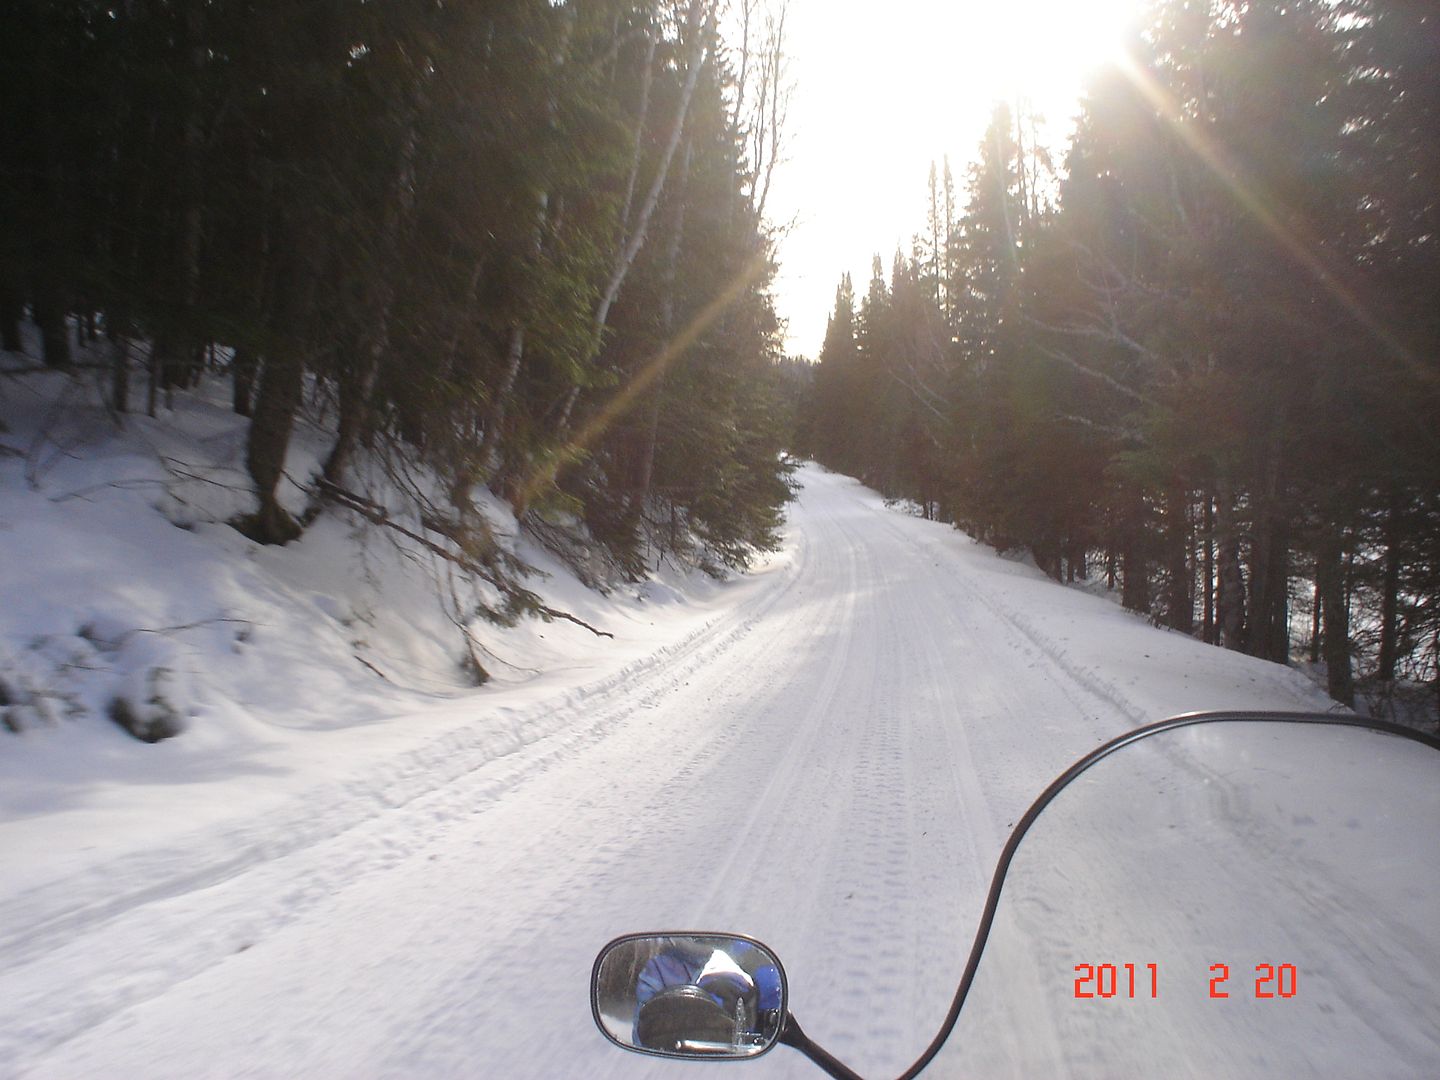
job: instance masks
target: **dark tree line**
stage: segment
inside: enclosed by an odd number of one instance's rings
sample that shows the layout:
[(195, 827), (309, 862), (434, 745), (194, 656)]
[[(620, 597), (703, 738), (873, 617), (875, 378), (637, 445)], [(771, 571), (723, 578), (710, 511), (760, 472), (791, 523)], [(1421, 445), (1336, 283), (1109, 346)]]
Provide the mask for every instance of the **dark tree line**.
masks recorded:
[(1093, 79), (1060, 177), (1029, 135), (1028, 118), (999, 107), (968, 178), (966, 206), (958, 209), (949, 169), (930, 183), (928, 226), (886, 279), (879, 263), (863, 297), (844, 279), (799, 429), (803, 449), (1002, 548), (1023, 548), (1059, 580), (1104, 574), (1128, 607), (1204, 640), (1284, 663), (1300, 645), (1325, 664), (1331, 695), (1354, 704), (1358, 687), (1385, 695), (1402, 679), (1440, 679), (1440, 12), (1422, 0), (1255, 0), (1245, 3), (1157, 3), (1127, 59)]
[(427, 508), (427, 531), (481, 563), (494, 556), (472, 500), (486, 484), (539, 529), (580, 521), (631, 573), (659, 552), (734, 567), (774, 541), (786, 489), (776, 389), (777, 326), (767, 291), (774, 265), (761, 206), (769, 177), (752, 148), (771, 145), (784, 36), (774, 22), (732, 50), (719, 37), (715, 0), (386, 0), (122, 0), (115, 2), (15, 0), (0, 18), (5, 61), (0, 67), (0, 329), (5, 349), (19, 349), (21, 321), (31, 317), (43, 336), (43, 363), (61, 369), (76, 363), (76, 342), (113, 358), (113, 406), (156, 415), (209, 372), (229, 378), (236, 412), (251, 418), (247, 457), (257, 508), (238, 525), (262, 543), (296, 538), (310, 518), (291, 514), (276, 497), (298, 413), (323, 407), (335, 432), (321, 475), (310, 479), (313, 514), (337, 497), (362, 507), (350, 485), (357, 451), (401, 455), (438, 473), (449, 500)]

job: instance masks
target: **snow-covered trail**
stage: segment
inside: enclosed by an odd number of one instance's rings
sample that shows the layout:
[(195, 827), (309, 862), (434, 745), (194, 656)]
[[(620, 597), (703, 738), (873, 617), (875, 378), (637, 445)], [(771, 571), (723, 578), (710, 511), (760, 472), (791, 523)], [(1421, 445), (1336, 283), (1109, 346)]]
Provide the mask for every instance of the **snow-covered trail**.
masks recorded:
[[(928, 1042), (953, 993), (992, 867), (1010, 825), (1051, 777), (1100, 740), (1162, 713), (1206, 707), (1313, 707), (1317, 700), (1294, 675), (1154, 631), (1102, 601), (1055, 586), (938, 526), (893, 513), (853, 481), (807, 468), (804, 494), (790, 515), (791, 557), (741, 590), (733, 608), (665, 654), (553, 706), (568, 719), (505, 755), (409, 782), (401, 797), (333, 821), (266, 819), (273, 843), (214, 852), (191, 868), (160, 867), (146, 889), (129, 882), (109, 900), (92, 874), (69, 916), (27, 912), (0, 936), (0, 1074), (31, 1076), (676, 1076), (708, 1067), (651, 1061), (607, 1046), (589, 1020), (588, 974), (596, 950), (615, 934), (639, 929), (730, 929), (765, 939), (786, 962), (795, 1010), (811, 1035), (864, 1073), (895, 1074)], [(783, 1049), (747, 1067), (747, 1076), (815, 1076), (813, 1065)], [(1109, 668), (1093, 657), (1123, 651)]]

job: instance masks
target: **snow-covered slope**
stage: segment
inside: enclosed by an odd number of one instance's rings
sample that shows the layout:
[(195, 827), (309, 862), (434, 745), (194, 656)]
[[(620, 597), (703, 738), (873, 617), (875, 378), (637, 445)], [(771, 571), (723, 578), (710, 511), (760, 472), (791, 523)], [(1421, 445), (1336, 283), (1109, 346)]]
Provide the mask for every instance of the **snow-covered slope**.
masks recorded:
[[(572, 622), (531, 620), (503, 629), (462, 609), (485, 594), (455, 578), (452, 567), (404, 538), (341, 512), (320, 517), (299, 542), (280, 548), (257, 546), (224, 522), (253, 508), (243, 467), (245, 424), (223, 401), (223, 385), (181, 395), (160, 422), (132, 414), (118, 430), (97, 388), (59, 374), (5, 379), (0, 407), (0, 716), (11, 731), (0, 731), (0, 846), (8, 865), (0, 890), (12, 895), (52, 882), (68, 892), (65, 875), (126, 853), (168, 848), (202, 827), (244, 827), (230, 842), (277, 844), (271, 810), (329, 828), (363, 810), (347, 809), (356, 795), (403, 800), (412, 788), (491, 759), (566, 726), (555, 697), (613, 677), (707, 624), (717, 587), (702, 576), (672, 574), (603, 595), (582, 586), (565, 567), (520, 537), (504, 505), (490, 499), (481, 505), (507, 547), (537, 571), (528, 582), (547, 602), (612, 635), (608, 640)], [(181, 730), (179, 737), (145, 747), (108, 718), (117, 699), (145, 717), (159, 716)], [(327, 434), (313, 425), (296, 436), (290, 475), (308, 477), (325, 451)], [(494, 679), (477, 699), (457, 621), (469, 625)], [(485, 723), (473, 723), (475, 701), (497, 704)], [(298, 513), (304, 494), (292, 483), (282, 494)]]
[[(549, 598), (617, 636), (604, 641), (568, 624), (536, 624), (492, 641), (516, 666), (483, 690), (376, 678), (347, 651), (358, 570), (333, 564), (341, 538), (320, 532), (290, 549), (260, 552), (218, 526), (137, 525), (117, 508), (128, 487), (51, 503), (54, 513), (88, 513), (92, 535), (150, 557), (146, 574), (119, 581), (105, 564), (80, 587), (65, 575), (88, 573), (86, 551), (59, 551), (68, 526), (6, 505), (3, 543), (31, 559), (6, 559), (5, 594), (25, 597), (39, 634), (74, 634), (88, 612), (169, 627), (234, 613), (257, 629), (243, 642), (225, 622), (176, 639), (203, 708), (182, 738), (146, 747), (97, 721), (36, 727), (0, 743), (0, 904), (0, 1074), (46, 1076), (669, 1076), (687, 1071), (609, 1048), (589, 1024), (586, 979), (597, 948), (621, 931), (687, 926), (741, 930), (768, 940), (783, 956), (809, 1032), (864, 1071), (895, 1072), (926, 1042), (950, 1000), (992, 865), (1009, 827), (1046, 782), (1086, 749), (1136, 723), (1183, 711), (1239, 707), (1326, 708), (1327, 702), (1298, 674), (1156, 630), (1105, 600), (1056, 585), (941, 526), (898, 514), (853, 481), (809, 468), (783, 551), (738, 581), (686, 591), (660, 583), (606, 599), (552, 577)], [(444, 654), (437, 622), (414, 618), (414, 672)], [(814, 1076), (800, 1057), (783, 1051), (750, 1067), (755, 1076)], [(371, 638), (376, 657), (400, 656), (406, 636), (392, 625)], [(27, 580), (23, 562), (71, 565)], [(182, 597), (164, 587), (166, 570), (188, 584)], [(5, 614), (8, 647), (26, 616)], [(66, 477), (73, 489), (115, 478)], [(309, 621), (283, 621), (308, 600)], [(44, 490), (60, 493), (58, 462)]]

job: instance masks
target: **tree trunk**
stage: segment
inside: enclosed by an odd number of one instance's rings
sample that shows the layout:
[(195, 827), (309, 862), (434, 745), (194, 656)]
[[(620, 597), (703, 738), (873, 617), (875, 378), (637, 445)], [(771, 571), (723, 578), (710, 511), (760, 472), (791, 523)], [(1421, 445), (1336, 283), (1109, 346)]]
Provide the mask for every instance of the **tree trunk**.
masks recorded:
[[(701, 33), (701, 20), (710, 6), (708, 0), (691, 0), (687, 18), (687, 38), (689, 45), (685, 79), (676, 106), (675, 116), (647, 195), (640, 208), (631, 232), (618, 247), (610, 275), (596, 308), (592, 328), (592, 338), (597, 348), (608, 319), (608, 314), (635, 259), (645, 242), (650, 221), (665, 185), (669, 169), (682, 134), (705, 55), (705, 34)], [(566, 430), (580, 390), (578, 383), (566, 394), (557, 425), (561, 433)]]
[(1027, 168), (1025, 157), (1021, 99), (1017, 96), (1014, 110), (1016, 167), (1018, 184), (1018, 200), (1020, 208), (1020, 236), (1028, 241), (1029, 235), (1029, 224), (1028, 217), (1029, 201)]
[[(1437, 722), (1435, 734), (1440, 735), (1440, 664), (1437, 664), (1435, 677), (1433, 681), (1437, 710)], [(1440, 658), (1440, 627), (1437, 627), (1433, 636), (1432, 654)]]
[(249, 435), (246, 461), (259, 506), (255, 514), (237, 523), (238, 527), (257, 542), (282, 544), (299, 537), (302, 528), (278, 502), (275, 491), (282, 476), (295, 416), (303, 395), (307, 331), (310, 325), (321, 266), (324, 260), (318, 228), (309, 221), (293, 229), (292, 246), (277, 283), (276, 302), (272, 315), (272, 347), (267, 353), (259, 383)]
[[(510, 327), (506, 351), (506, 366), (492, 398), (492, 406), (485, 419), (476, 465), (468, 467), (461, 462), (451, 487), (451, 500), (462, 513), (471, 510), (471, 489), (474, 483), (473, 468), (489, 474), (489, 486), (498, 495), (518, 489), (512, 474), (524, 465), (513, 462), (507, 464), (499, 459), (499, 446), (511, 397), (523, 364), (526, 342), (526, 327), (518, 317)], [(531, 241), (530, 257), (538, 263), (543, 252), (546, 226), (550, 211), (550, 192), (544, 191), (538, 195)], [(557, 77), (564, 67), (574, 25), (574, 11), (570, 9), (564, 22), (558, 44), (552, 57), (552, 64)], [(547, 126), (554, 128), (559, 101), (552, 92), (547, 101)], [(642, 103), (648, 99), (650, 72), (647, 61)], [(480, 269), (477, 265), (471, 284), (471, 295), (478, 285)], [(622, 227), (628, 211), (628, 192), (626, 207), (622, 215)], [(516, 506), (517, 516), (523, 515), (524, 506)], [(630, 181), (633, 192), (633, 174)]]
[[(274, 176), (267, 170), (262, 172), (257, 182), (260, 192), (259, 205), (255, 208), (259, 227), (252, 233), (254, 245), (244, 252), (252, 260), (247, 302), (248, 312), (257, 323), (262, 322), (272, 299), (274, 274), (278, 268), (273, 257), (271, 241), (272, 227), (271, 208)], [(253, 343), (241, 343), (236, 346), (231, 360), (232, 393), (232, 408), (237, 415), (252, 417), (256, 381), (261, 368), (262, 356)], [(253, 149), (247, 145), (247, 156), (253, 157)], [(247, 161), (247, 167), (253, 169), (253, 161)]]
[(392, 320), (397, 292), (391, 269), (400, 263), (401, 241), (414, 210), (415, 166), (419, 143), (418, 127), (423, 95), (417, 84), (411, 90), (405, 112), (404, 127), (379, 228), (377, 265), (370, 268), (364, 308), (369, 320), (353, 353), (339, 367), (339, 413), (336, 439), (321, 471), (326, 480), (339, 487), (357, 440), (369, 437), (371, 400), (380, 370), (391, 351)]
[(69, 368), (73, 361), (67, 318), (63, 304), (47, 290), (47, 294), (37, 294), (33, 309), (34, 319), (41, 332), (43, 361), (48, 366), (58, 368)]
[(12, 352), (19, 352), (23, 349), (20, 331), (20, 323), (23, 316), (23, 291), (13, 282), (0, 277), (0, 349)]
[(1137, 550), (1137, 545), (1131, 541), (1122, 554), (1122, 606), (1128, 610), (1144, 613), (1149, 611), (1149, 589), (1148, 568), (1145, 560)]
[[(395, 298), (395, 290), (387, 267), (383, 267), (373, 279), (366, 308), (373, 316), (364, 337), (347, 362), (340, 364), (337, 436), (322, 468), (324, 479), (337, 486), (342, 486), (346, 468), (356, 443), (370, 427), (370, 406), (380, 368), (390, 350), (390, 326)], [(383, 249), (392, 262), (397, 248), (401, 214), (397, 212), (387, 216)]]
[(338, 418), (336, 439), (322, 467), (322, 474), (325, 480), (337, 486), (343, 486), (346, 469), (355, 445), (368, 422), (369, 408), (379, 366), (379, 355), (364, 347), (355, 370), (341, 370), (338, 382)]
[[(666, 350), (670, 349), (675, 331), (675, 283), (685, 227), (685, 192), (692, 160), (693, 142), (686, 138), (674, 202), (675, 206), (674, 220), (665, 255), (665, 271), (662, 285), (661, 328)], [(648, 371), (640, 373), (640, 378), (653, 377), (644, 425), (631, 501), (638, 516), (651, 489), (663, 396), (664, 366), (656, 363), (653, 375)]]
[(1255, 496), (1254, 538), (1251, 562), (1251, 591), (1247, 632), (1247, 652), (1257, 657), (1284, 664), (1289, 658), (1288, 619), (1289, 543), (1281, 477), (1286, 411), (1283, 404), (1272, 418), (1264, 463), (1262, 488)]
[(1141, 540), (1138, 529), (1126, 532), (1121, 553), (1122, 605), (1127, 610), (1145, 613), (1149, 611), (1150, 585), (1148, 574), (1148, 562), (1143, 554)]
[(275, 492), (282, 475), (295, 415), (302, 397), (304, 366), (299, 350), (292, 345), (271, 352), (267, 357), (261, 377), (249, 434), (246, 462), (259, 504), (257, 512), (242, 524), (242, 531), (261, 544), (284, 544), (300, 536), (300, 527), (278, 501)]
[(182, 137), (184, 149), (183, 185), (185, 189), (184, 230), (182, 244), (182, 260), (186, 275), (187, 303), (193, 303), (198, 279), (200, 248), (200, 211), (202, 191), (201, 158), (204, 140), (203, 123), (205, 68), (211, 50), (207, 47), (204, 22), (207, 4), (192, 4), (185, 7), (184, 21), (191, 70), (186, 81), (189, 98), (187, 103)]
[(632, 152), (631, 165), (627, 175), (626, 186), (619, 216), (620, 231), (616, 250), (623, 250), (631, 231), (634, 197), (643, 161), (644, 133), (648, 120), (650, 96), (653, 80), (655, 56), (659, 34), (653, 28), (648, 37), (646, 55), (642, 65), (642, 79), (635, 123), (631, 134)]
[(1166, 494), (1168, 582), (1165, 601), (1166, 605), (1165, 624), (1171, 628), (1187, 634), (1192, 633), (1194, 618), (1194, 585), (1189, 556), (1190, 532), (1187, 512), (1189, 495), (1182, 487), (1174, 486)]
[(254, 388), (259, 365), (259, 357), (249, 346), (237, 346), (234, 352), (231, 365), (232, 385), (232, 406), (235, 413), (241, 416), (248, 417), (252, 416)]
[(1327, 667), (1327, 691), (1335, 700), (1353, 708), (1355, 701), (1349, 637), (1349, 614), (1346, 602), (1346, 585), (1342, 559), (1341, 538), (1335, 531), (1327, 530), (1316, 545), (1316, 587), (1323, 610), (1324, 628), (1322, 655)]
[(200, 319), (198, 311), (202, 232), (202, 201), (201, 158), (204, 149), (201, 113), (203, 105), (202, 90), (207, 52), (204, 42), (203, 24), (205, 4), (185, 5), (185, 26), (192, 70), (187, 81), (190, 97), (186, 107), (182, 133), (183, 155), (178, 188), (179, 202), (178, 217), (180, 225), (178, 258), (182, 284), (181, 296), (183, 311), (179, 324), (171, 328), (168, 351), (162, 355), (160, 366), (168, 409), (173, 409), (175, 387), (189, 388), (198, 383), (201, 363), (198, 326)]
[(1202, 638), (1205, 643), (1214, 644), (1216, 640), (1215, 627), (1215, 598), (1214, 507), (1213, 497), (1207, 492), (1204, 503), (1203, 606), (1203, 615)]
[(1401, 562), (1402, 504), (1398, 495), (1392, 495), (1385, 525), (1385, 551), (1382, 590), (1380, 638), (1376, 674), (1379, 679), (1387, 682), (1394, 681), (1398, 654), (1398, 598)]
[[(507, 413), (508, 403), (518, 379), (525, 351), (526, 329), (523, 323), (517, 321), (511, 325), (506, 352), (506, 366), (493, 397), (493, 404), (485, 421), (478, 453), (478, 468), (489, 473), (489, 485), (497, 495), (510, 488), (510, 472), (498, 458), (499, 444)], [(532, 245), (532, 255), (537, 261), (542, 252), (544, 229), (549, 203), (548, 193), (540, 193)], [(458, 476), (452, 490), (452, 500), (461, 510), (470, 507), (470, 489), (474, 481), (468, 469)]]
[[(486, 421), (482, 437), (480, 456), (482, 467), (488, 467), (489, 459), (494, 452), (505, 420), (508, 402), (518, 378), (523, 361), (525, 347), (526, 329), (522, 323), (517, 322), (511, 326), (506, 353), (506, 366), (494, 396), (494, 404)], [(542, 222), (544, 212), (542, 195)], [(537, 248), (539, 243), (537, 230)]]
[(151, 341), (147, 357), (147, 415), (154, 419), (157, 415), (158, 407), (158, 397), (161, 383), (160, 366), (161, 360), (160, 351), (161, 347), (159, 341)]
[(1234, 519), (1233, 493), (1228, 480), (1221, 480), (1216, 484), (1215, 521), (1218, 570), (1218, 591), (1216, 605), (1216, 618), (1220, 644), (1227, 649), (1238, 650), (1242, 649), (1245, 620), (1245, 594), (1244, 577), (1240, 559), (1240, 545), (1237, 525)]
[(1122, 577), (1122, 606), (1128, 610), (1145, 613), (1149, 612), (1150, 594), (1149, 567), (1144, 551), (1144, 505), (1142, 493), (1137, 490), (1125, 492), (1125, 517), (1121, 522), (1120, 553)]
[(180, 352), (173, 338), (162, 332), (156, 338), (152, 345), (150, 360), (149, 412), (151, 416), (155, 415), (160, 389), (165, 391), (165, 408), (173, 408), (173, 390), (183, 371), (183, 362)]
[(1288, 604), (1289, 568), (1289, 549), (1288, 530), (1284, 522), (1268, 506), (1262, 509), (1262, 520), (1257, 523), (1257, 533), (1252, 555), (1252, 583), (1247, 642), (1248, 652), (1256, 657), (1283, 664), (1289, 660)]
[(957, 256), (955, 238), (956, 226), (954, 214), (954, 182), (947, 155), (943, 159), (943, 178), (945, 205), (945, 251), (943, 292), (945, 303), (943, 314), (947, 339), (953, 340), (956, 336), (959, 307), (957, 300)]
[(113, 343), (112, 396), (112, 404), (116, 412), (123, 414), (129, 412), (129, 338), (120, 337)]

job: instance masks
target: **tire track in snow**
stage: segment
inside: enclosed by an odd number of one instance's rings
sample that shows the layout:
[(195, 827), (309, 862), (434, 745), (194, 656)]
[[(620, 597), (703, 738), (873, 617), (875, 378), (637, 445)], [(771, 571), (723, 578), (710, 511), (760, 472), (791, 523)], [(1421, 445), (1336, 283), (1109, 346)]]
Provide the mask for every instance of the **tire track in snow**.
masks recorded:
[[(403, 806), (554, 736), (574, 736), (577, 716), (627, 700), (650, 683), (672, 681), (678, 671), (692, 671), (725, 652), (794, 585), (803, 566), (804, 548), (801, 544), (777, 584), (666, 646), (595, 681), (517, 710), (481, 693), (470, 704), (488, 711), (474, 723), (451, 731), (359, 777), (335, 783), (240, 826), (201, 836), (198, 844), (122, 857), (7, 899), (7, 924), (0, 932), (0, 961), (22, 962), (53, 935), (71, 933), (141, 905), (218, 884), (252, 866), (330, 839), (352, 826)], [(220, 846), (240, 850), (236, 856), (176, 875), (172, 867), (203, 860), (204, 850)], [(145, 887), (97, 899), (94, 892), (114, 893), (115, 883), (138, 879), (154, 882)], [(602, 725), (590, 724), (584, 734), (603, 738)], [(523, 780), (524, 770), (504, 780), (506, 785)]]
[(853, 615), (856, 606), (857, 552), (853, 547), (845, 547), (846, 577), (852, 587), (841, 590), (840, 611), (827, 615), (839, 625), (841, 637), (840, 648), (833, 651), (812, 700), (787, 740), (781, 755), (770, 770), (765, 785), (751, 808), (724, 858), (715, 866), (707, 892), (697, 899), (695, 919), (712, 908), (721, 890), (741, 873), (737, 865), (757, 844), (762, 822), (778, 823), (784, 820), (783, 805), (788, 800), (807, 759), (813, 759), (815, 742), (825, 737), (825, 721), (843, 685), (843, 677), (853, 663), (854, 634)]
[[(590, 1028), (585, 990), (593, 951), (615, 932), (682, 925), (750, 931), (777, 947), (791, 975), (795, 1007), (814, 1037), (859, 1067), (896, 1072), (927, 1042), (954, 989), (1005, 826), (1050, 777), (1060, 754), (1119, 723), (1113, 701), (1074, 680), (1012, 622), (998, 618), (954, 559), (952, 546), (840, 489), (850, 482), (818, 476), (791, 530), (797, 560), (781, 579), (675, 645), (582, 692), (512, 716), (511, 749), (497, 755), (486, 731), (468, 729), (433, 745), (431, 756), (373, 774), (384, 792), (328, 792), (307, 804), (319, 814), (336, 805), (349, 822), (256, 861), (237, 854), (233, 871), (207, 887), (159, 897), (52, 939), (15, 987), (0, 976), (0, 1032), (18, 1022), (29, 1049), (6, 1063), (47, 1076), (103, 1075), (140, 1067), (153, 1078), (245, 1069), (256, 1075), (668, 1076), (677, 1068), (613, 1051)], [(804, 1060), (778, 1051), (750, 1067), (757, 1078), (814, 1076)], [(863, 1004), (834, 1003), (832, 987)]]
[[(1143, 708), (1116, 685), (1070, 659), (1063, 645), (1038, 630), (1028, 618), (1004, 604), (964, 573), (946, 576), (945, 582), (967, 600), (978, 602), (995, 617), (996, 622), (1012, 632), (1012, 640), (1030, 650), (1065, 677), (1056, 684), (1063, 686), (1067, 682), (1082, 689), (1135, 726), (1151, 719)], [(939, 547), (946, 555), (946, 545), (919, 534), (917, 529), (902, 527), (893, 512), (886, 510), (882, 514), (890, 531), (931, 562), (936, 561), (934, 548)], [(927, 528), (942, 528), (946, 539), (952, 542), (957, 534), (953, 528), (926, 522)]]
[[(359, 876), (387, 872), (411, 856), (444, 822), (471, 815), (499, 801), (531, 777), (603, 739), (635, 712), (635, 704), (662, 695), (715, 663), (747, 636), (802, 577), (807, 547), (801, 539), (790, 562), (774, 583), (683, 638), (595, 682), (518, 711), (503, 708), (402, 757), (402, 761), (280, 808), (240, 828), (201, 836), (193, 852), (181, 848), (127, 857), (18, 897), (7, 906), (8, 921), (0, 938), (0, 1070), (15, 1047), (52, 1048), (126, 1008), (155, 997), (294, 922)], [(395, 828), (394, 813), (418, 815), (428, 827), (409, 831)], [(265, 879), (227, 905), (228, 887), (247, 878)], [(35, 969), (71, 972), (63, 979), (33, 978)], [(184, 902), (201, 893), (214, 893), (196, 910)], [(216, 861), (214, 850), (239, 847), (237, 854)], [(114, 895), (115, 883), (145, 882)], [(77, 985), (74, 971), (93, 972)], [(504, 725), (487, 723), (508, 712)], [(4, 992), (13, 983), (25, 989)]]
[[(977, 736), (987, 734), (975, 716), (958, 707), (946, 722), (937, 724), (964, 819), (961, 831), (966, 852), (964, 885), (956, 884), (957, 899), (963, 896), (965, 934), (958, 941), (947, 972), (952, 993), (943, 999), (947, 1007), (967, 957), (995, 861), (1022, 806), (1034, 796), (1022, 787), (1017, 801), (1003, 797), (1008, 785), (1002, 773), (1011, 767), (1008, 756), (997, 755), (992, 745), (983, 758), (971, 747), (971, 728)], [(953, 679), (958, 657), (941, 652), (942, 639), (971, 661), (967, 667), (999, 672), (1014, 663), (1014, 638), (998, 643), (983, 631), (995, 628), (993, 618), (986, 627), (973, 626), (964, 602), (975, 599), (978, 591), (958, 575), (946, 575), (940, 591), (923, 595), (928, 614), (922, 621), (940, 631), (917, 636), (934, 684), (932, 692), (938, 697)], [(1025, 695), (1014, 692), (1017, 688), (998, 682), (1000, 718), (989, 709), (991, 725), (998, 719), (1011, 729), (1033, 725), (1034, 687), (1027, 685)], [(1068, 681), (1042, 673), (1081, 717), (1091, 703)], [(894, 522), (890, 531), (913, 549), (921, 562), (934, 561), (918, 536)], [(1044, 1043), (1055, 1051), (1060, 1039), (1053, 1027), (1033, 1025), (1026, 1032), (1027, 1039)], [(1016, 773), (1038, 772), (1039, 760), (1031, 753), (1013, 766)], [(1016, 1032), (1005, 1028), (1000, 1034), (1007, 1043), (1015, 1046)], [(1012, 820), (996, 819), (997, 812), (1009, 812)], [(997, 615), (993, 605), (981, 604), (990, 615)], [(952, 589), (957, 587), (962, 603), (954, 602)], [(1049, 1059), (1062, 1060), (1058, 1050)]]

